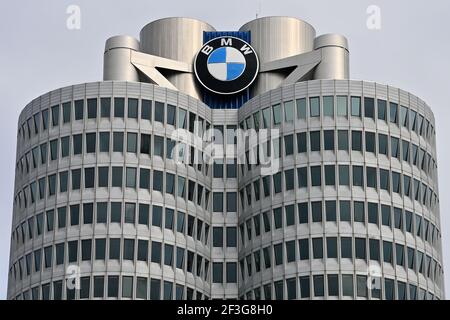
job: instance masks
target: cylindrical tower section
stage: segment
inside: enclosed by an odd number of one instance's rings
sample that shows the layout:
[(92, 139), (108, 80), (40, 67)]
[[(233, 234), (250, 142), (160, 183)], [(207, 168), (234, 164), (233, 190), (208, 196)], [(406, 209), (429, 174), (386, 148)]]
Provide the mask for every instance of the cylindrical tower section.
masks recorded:
[[(212, 123), (211, 110), (199, 101), (179, 92), (145, 83), (113, 81), (81, 84), (55, 90), (37, 98), (22, 111), (19, 120), (17, 162), (8, 289), (7, 299), (27, 300), (158, 299), (207, 299), (211, 297), (210, 275), (212, 262), (210, 246), (212, 195), (211, 179), (205, 166), (189, 166), (189, 152), (183, 143), (176, 144), (181, 138), (176, 129), (188, 129), (194, 134), (201, 134)], [(80, 277), (80, 286), (71, 286), (70, 275)], [(184, 140), (190, 132), (181, 134)]]
[[(192, 64), (196, 55), (203, 45), (203, 32), (208, 31), (216, 31), (213, 27), (205, 22), (190, 18), (182, 18), (177, 17), (162, 19), (152, 22), (144, 27), (141, 31), (140, 35), (141, 45), (141, 51), (145, 53)], [(198, 84), (197, 85), (194, 73), (176, 73), (172, 74), (168, 73), (164, 74), (167, 78), (178, 90), (200, 100), (201, 95)]]
[[(240, 233), (239, 264), (240, 268), (239, 297), (243, 299), (341, 299), (424, 300), (445, 299), (441, 239), (442, 224), (440, 219), (436, 145), (435, 140), (435, 120), (432, 112), (425, 102), (414, 95), (396, 88), (369, 82), (342, 80), (313, 80), (275, 89), (260, 97), (256, 97), (240, 109), (238, 119), (246, 130), (260, 126), (260, 142), (246, 146), (246, 159), (252, 159), (251, 152), (256, 152), (255, 145), (261, 145), (260, 162), (243, 166), (239, 182), (239, 229)], [(269, 129), (271, 137), (266, 143), (264, 132)]]
[(328, 34), (317, 37), (314, 41), (314, 50), (321, 50), (322, 59), (321, 63), (316, 68), (314, 74), (314, 79), (349, 79), (349, 51), (347, 39), (343, 36), (336, 34)]
[[(314, 28), (309, 24), (299, 19), (291, 17), (264, 17), (249, 22), (240, 28), (240, 31), (251, 31), (251, 43), (257, 52), (260, 60), (261, 64), (276, 60), (308, 52), (313, 50), (314, 40), (316, 33)], [(271, 72), (261, 73), (255, 83), (252, 90), (254, 96), (276, 88), (280, 85), (287, 76), (286, 72), (281, 71)]]
[(104, 73), (103, 77), (104, 81), (128, 81), (139, 82), (139, 72), (131, 63), (131, 51), (139, 51), (139, 41), (132, 37), (128, 36), (116, 36), (107, 40), (105, 47), (104, 60)]

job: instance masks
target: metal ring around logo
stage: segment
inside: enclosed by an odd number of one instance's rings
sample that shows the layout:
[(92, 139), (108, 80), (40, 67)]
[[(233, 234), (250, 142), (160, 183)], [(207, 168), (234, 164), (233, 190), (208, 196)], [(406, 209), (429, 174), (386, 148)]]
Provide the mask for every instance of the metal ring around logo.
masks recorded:
[(259, 59), (254, 49), (250, 44), (239, 38), (226, 36), (213, 39), (206, 43), (199, 52), (196, 57), (194, 63), (194, 71), (199, 82), (208, 90), (214, 93), (222, 95), (231, 95), (236, 94), (246, 89), (256, 80), (259, 70)]

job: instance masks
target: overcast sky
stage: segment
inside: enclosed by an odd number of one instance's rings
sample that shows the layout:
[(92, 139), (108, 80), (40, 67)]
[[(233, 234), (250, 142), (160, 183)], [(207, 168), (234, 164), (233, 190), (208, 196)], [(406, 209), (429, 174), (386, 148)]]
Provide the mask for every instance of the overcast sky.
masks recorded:
[[(159, 18), (174, 16), (184, 16), (198, 18), (210, 23), (218, 30), (236, 30), (245, 23), (259, 16), (281, 15), (293, 16), (307, 21), (315, 27), (318, 35), (325, 33), (341, 33), (349, 39), (350, 46), (351, 78), (369, 80), (402, 88), (419, 96), (429, 104), (434, 112), (437, 122), (438, 164), (439, 168), (442, 228), (445, 266), (450, 266), (450, 218), (447, 211), (450, 206), (450, 179), (450, 149), (445, 141), (450, 135), (450, 36), (450, 1), (362, 0), (312, 0), (308, 1), (292, 0), (230, 0), (224, 1), (202, 0), (126, 0), (121, 1), (99, 0), (18, 0), (10, 1), (2, 0), (0, 4), (0, 151), (0, 298), (6, 297), (9, 256), (15, 162), (17, 121), (20, 111), (33, 99), (51, 90), (73, 84), (102, 80), (104, 40), (113, 35), (126, 34), (138, 37), (140, 29), (147, 23)], [(66, 12), (68, 5), (78, 5), (81, 10), (81, 30), (69, 30), (66, 26), (67, 16)], [(381, 30), (368, 30), (366, 23), (368, 16), (366, 10), (372, 4), (381, 8)], [(450, 279), (447, 273), (445, 286), (450, 289)]]

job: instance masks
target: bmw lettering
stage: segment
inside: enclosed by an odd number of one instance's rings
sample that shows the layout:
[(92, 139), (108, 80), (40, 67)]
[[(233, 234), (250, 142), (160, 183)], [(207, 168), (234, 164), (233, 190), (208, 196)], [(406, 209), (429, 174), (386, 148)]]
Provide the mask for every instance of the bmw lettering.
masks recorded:
[(217, 94), (230, 95), (238, 93), (248, 88), (255, 80), (258, 74), (259, 68), (259, 61), (256, 53), (249, 43), (238, 38), (232, 37), (220, 37), (207, 42), (198, 53), (194, 63), (195, 73), (198, 80), (206, 89)]

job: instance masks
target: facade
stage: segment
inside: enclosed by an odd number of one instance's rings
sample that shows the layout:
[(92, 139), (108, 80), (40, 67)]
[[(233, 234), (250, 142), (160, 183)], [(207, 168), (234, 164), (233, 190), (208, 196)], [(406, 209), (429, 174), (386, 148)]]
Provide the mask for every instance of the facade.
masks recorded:
[[(434, 115), (428, 105), (413, 94), (382, 84), (349, 80), (349, 52), (347, 40), (338, 34), (317, 36), (313, 27), (299, 19), (283, 17), (266, 17), (249, 22), (235, 32), (220, 32), (204, 22), (186, 18), (171, 18), (154, 21), (142, 29), (139, 40), (125, 36), (112, 37), (105, 45), (104, 81), (71, 86), (52, 91), (32, 101), (21, 113), (19, 123), (8, 292), (8, 299), (250, 299), (394, 299), (444, 299), (440, 212)], [(193, 136), (201, 140), (199, 146), (188, 143)], [(205, 145), (215, 147), (207, 158)], [(264, 140), (260, 132), (270, 132)]]

